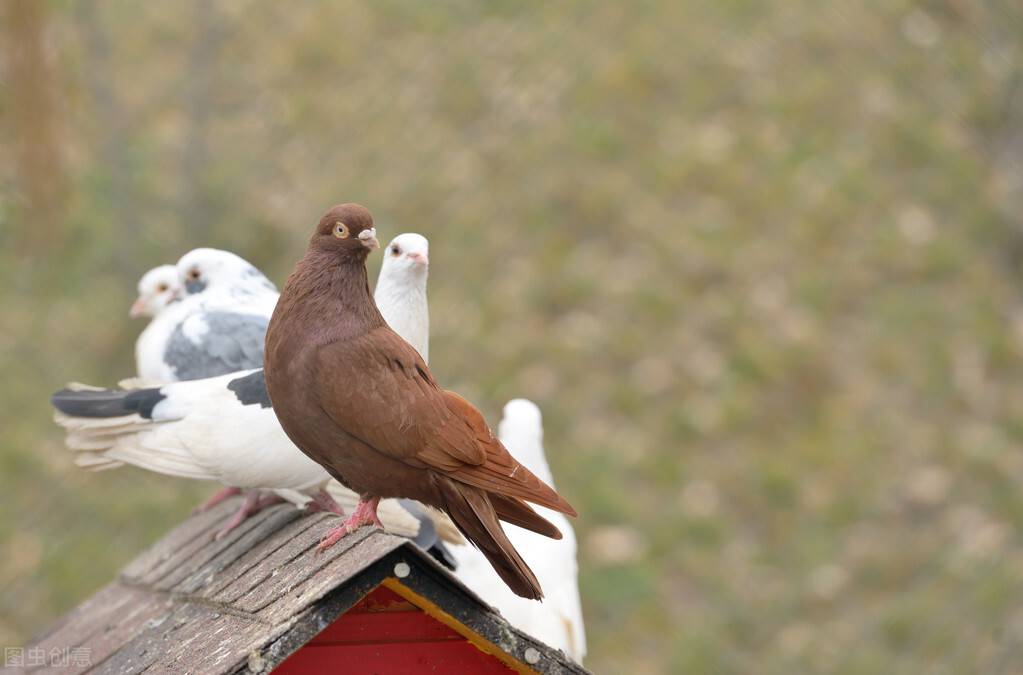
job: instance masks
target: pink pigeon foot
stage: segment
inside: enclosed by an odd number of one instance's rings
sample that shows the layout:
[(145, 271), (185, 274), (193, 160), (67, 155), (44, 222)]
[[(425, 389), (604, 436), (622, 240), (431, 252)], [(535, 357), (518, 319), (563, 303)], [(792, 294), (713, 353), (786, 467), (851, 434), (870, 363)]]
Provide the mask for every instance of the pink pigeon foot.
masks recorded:
[(345, 515), (341, 506), (324, 488), (311, 496), (311, 500), (306, 504), (305, 509), (307, 513), (328, 512), (341, 516)]
[(377, 508), (380, 500), (379, 496), (361, 500), (351, 515), (340, 525), (328, 531), (321, 540), (316, 550), (318, 554), (328, 549), (349, 533), (353, 532), (363, 525), (374, 525), (382, 529), (383, 525), (377, 515)]
[(236, 495), (241, 494), (242, 489), (234, 487), (225, 487), (219, 491), (206, 501), (194, 509), (192, 513), (196, 514), (204, 512), (210, 509), (225, 500)]
[(215, 535), (215, 539), (221, 539), (251, 516), (270, 506), (286, 501), (275, 493), (262, 493), (258, 490), (252, 490), (247, 494), (240, 508)]

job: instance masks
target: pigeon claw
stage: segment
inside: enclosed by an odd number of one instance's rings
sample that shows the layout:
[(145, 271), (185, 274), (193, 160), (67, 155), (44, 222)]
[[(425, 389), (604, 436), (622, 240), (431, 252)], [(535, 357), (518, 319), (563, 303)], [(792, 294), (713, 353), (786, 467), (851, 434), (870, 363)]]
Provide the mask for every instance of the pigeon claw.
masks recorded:
[(316, 513), (321, 512), (332, 513), (341, 516), (345, 515), (341, 506), (325, 489), (321, 489), (311, 497), (310, 501), (306, 504), (305, 509), (307, 513)]
[(360, 501), (353, 513), (339, 525), (327, 531), (317, 547), (316, 552), (321, 553), (327, 550), (347, 535), (365, 525), (375, 526), (383, 529), (383, 525), (377, 515), (377, 507), (381, 498), (376, 497)]
[(344, 524), (331, 529), (324, 535), (316, 549), (316, 553), (320, 554), (324, 552), (346, 536), (349, 532), (348, 527)]
[(228, 498), (241, 494), (241, 489), (234, 487), (225, 487), (219, 491), (206, 501), (197, 507), (192, 511), (193, 515), (207, 511)]
[(283, 498), (273, 493), (263, 494), (258, 490), (251, 490), (246, 496), (241, 506), (216, 534), (213, 538), (220, 540), (243, 523), (249, 517), (275, 504), (283, 502)]

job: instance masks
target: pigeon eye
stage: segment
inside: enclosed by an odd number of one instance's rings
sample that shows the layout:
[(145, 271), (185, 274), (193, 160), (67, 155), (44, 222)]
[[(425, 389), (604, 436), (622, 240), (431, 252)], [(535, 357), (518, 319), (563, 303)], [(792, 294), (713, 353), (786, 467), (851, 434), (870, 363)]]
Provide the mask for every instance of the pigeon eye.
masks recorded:
[(348, 226), (342, 222), (338, 221), (334, 223), (333, 234), (334, 236), (341, 239), (345, 239), (349, 237), (350, 233)]
[(187, 277), (189, 280), (196, 281), (200, 279), (201, 275), (200, 271), (196, 268), (193, 268), (188, 272)]
[(395, 245), (391, 247), (391, 251), (394, 256), (397, 256), (401, 254), (401, 249), (399, 246)]
[(166, 292), (168, 289), (168, 285), (164, 283), (162, 283), (157, 285), (157, 292), (160, 293)]

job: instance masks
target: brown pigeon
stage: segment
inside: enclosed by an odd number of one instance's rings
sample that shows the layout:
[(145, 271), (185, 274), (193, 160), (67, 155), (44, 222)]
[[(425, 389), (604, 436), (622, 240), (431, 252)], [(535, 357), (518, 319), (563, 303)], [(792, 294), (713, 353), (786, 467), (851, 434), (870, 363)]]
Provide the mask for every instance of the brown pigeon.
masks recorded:
[(376, 507), (382, 497), (412, 498), (446, 511), (465, 536), (478, 546), (510, 589), (525, 598), (543, 598), (538, 580), (504, 534), (499, 519), (553, 538), (561, 538), (559, 530), (524, 503), (532, 502), (575, 517), (576, 511), (552, 489), (515, 460), (488, 427), (481, 413), (461, 396), (439, 388), (420, 354), (386, 325), (370, 293), (365, 260), (378, 245), (370, 212), (356, 203), (334, 206), (321, 218), (306, 253), (287, 281), (267, 329), (264, 371), (268, 392), (282, 427), (299, 448), (343, 484), (360, 494), (360, 504), (341, 525), (327, 532), (319, 547), (327, 548), (361, 525), (377, 524)]

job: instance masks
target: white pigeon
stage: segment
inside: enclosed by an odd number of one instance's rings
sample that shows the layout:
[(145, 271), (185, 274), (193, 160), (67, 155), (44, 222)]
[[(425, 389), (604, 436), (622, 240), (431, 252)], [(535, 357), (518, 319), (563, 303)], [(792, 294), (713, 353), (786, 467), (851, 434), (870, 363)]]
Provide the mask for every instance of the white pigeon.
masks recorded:
[(263, 346), (266, 328), (279, 294), (273, 284), (254, 266), (232, 252), (200, 247), (184, 255), (175, 266), (182, 295), (181, 300), (170, 305), (147, 328), (136, 347), (138, 377), (145, 382), (167, 382), (204, 378), (262, 366)]
[[(67, 446), (77, 451), (76, 464), (95, 471), (128, 464), (167, 475), (217, 481), (228, 486), (203, 506), (207, 508), (242, 489), (251, 489), (238, 513), (220, 531), (224, 535), (250, 515), (282, 497), (302, 504), (312, 498), (319, 510), (333, 510), (330, 500), (323, 497), (322, 488), (329, 482), (330, 495), (344, 506), (354, 507), (358, 496), (331, 480), (326, 471), (294, 446), (276, 419), (267, 394), (261, 368), (209, 378), (171, 383), (158, 388), (108, 390), (78, 386), (56, 393), (51, 401), (58, 410), (55, 420), (68, 431)], [(420, 292), (404, 295), (395, 292), (380, 300), (389, 315), (397, 317), (408, 315), (426, 321), (425, 290), (426, 276), (420, 268), (428, 265), (427, 241), (419, 235), (402, 235), (396, 238), (403, 252), (384, 261), (377, 287), (394, 287), (391, 277), (407, 277), (414, 282), (396, 284)], [(415, 535), (420, 522), (393, 500), (387, 505), (388, 515), (380, 517), (390, 532)], [(439, 536), (446, 541), (463, 541), (450, 524), (435, 520)], [(261, 494), (258, 489), (273, 489), (276, 497)], [(413, 331), (415, 335), (428, 337), (428, 333)]]
[[(477, 549), (466, 544), (449, 548), (457, 563), (456, 576), (483, 599), (495, 607), (512, 625), (555, 648), (560, 649), (580, 664), (586, 653), (586, 642), (578, 584), (577, 544), (573, 528), (566, 516), (543, 507), (532, 506), (538, 513), (558, 527), (564, 538), (555, 540), (509, 524), (502, 524), (509, 539), (532, 569), (545, 592), (543, 603), (522, 598), (512, 593)], [(515, 399), (506, 404), (498, 432), (500, 440), (514, 457), (548, 485), (554, 487), (553, 478), (544, 453), (541, 411), (535, 404), (525, 399)]]

